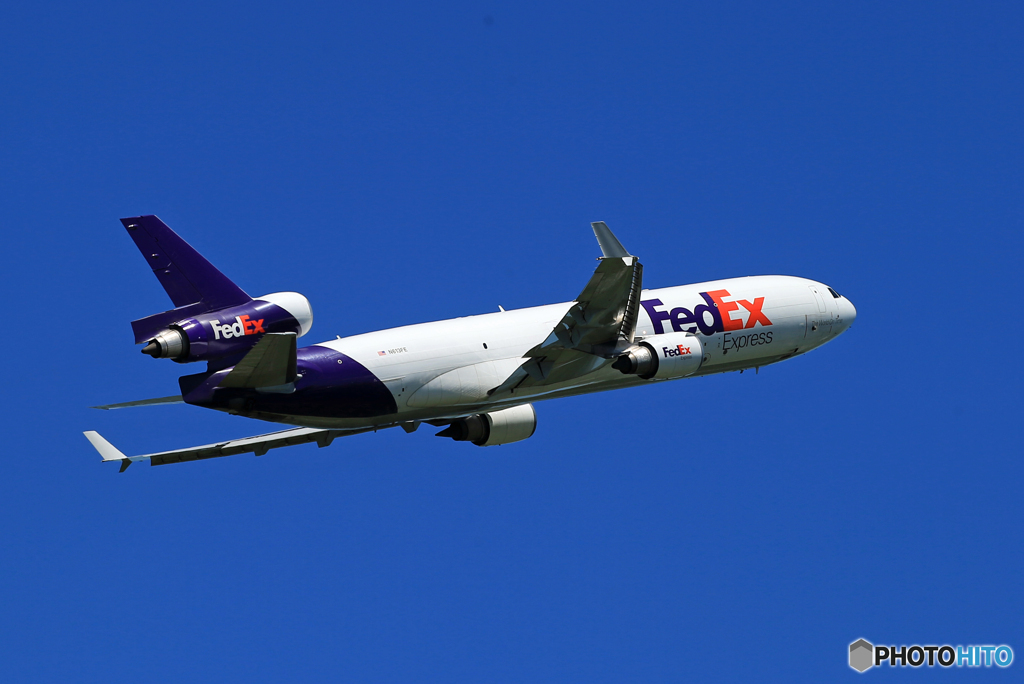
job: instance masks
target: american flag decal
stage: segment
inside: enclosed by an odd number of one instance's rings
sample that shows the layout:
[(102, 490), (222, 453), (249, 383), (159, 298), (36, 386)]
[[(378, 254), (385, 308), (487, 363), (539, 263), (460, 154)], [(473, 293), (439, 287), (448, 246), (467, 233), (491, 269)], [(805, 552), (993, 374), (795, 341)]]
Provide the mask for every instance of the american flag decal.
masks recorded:
[(387, 356), (386, 351), (379, 351), (377, 352), (379, 356)]

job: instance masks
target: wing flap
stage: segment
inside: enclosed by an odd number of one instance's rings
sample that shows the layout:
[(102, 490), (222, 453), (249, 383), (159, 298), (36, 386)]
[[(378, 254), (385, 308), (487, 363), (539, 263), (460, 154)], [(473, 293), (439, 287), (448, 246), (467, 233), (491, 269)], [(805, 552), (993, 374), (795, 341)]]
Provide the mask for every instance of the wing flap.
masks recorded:
[(639, 305), (639, 293), (642, 282), (642, 266), (636, 257), (603, 257), (594, 274), (554, 332), (564, 347), (591, 353), (594, 346), (613, 343), (621, 337), (632, 342)]
[[(253, 453), (258, 456), (264, 455), (271, 449), (308, 443), (328, 438), (332, 441), (335, 435), (348, 434), (343, 431), (336, 431), (307, 428), (297, 428), (274, 433), (185, 449), (174, 450), (147, 455), (151, 465), (161, 465), (249, 453)], [(338, 434), (330, 436), (331, 431)]]

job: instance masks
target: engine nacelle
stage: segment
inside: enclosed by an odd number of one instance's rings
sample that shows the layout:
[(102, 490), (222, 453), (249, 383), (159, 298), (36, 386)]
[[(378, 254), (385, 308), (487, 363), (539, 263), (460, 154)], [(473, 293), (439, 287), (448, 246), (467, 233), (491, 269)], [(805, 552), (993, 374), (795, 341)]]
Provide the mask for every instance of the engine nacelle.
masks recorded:
[(170, 358), (180, 363), (211, 360), (246, 351), (256, 344), (265, 332), (281, 333), (294, 332), (300, 337), (310, 330), (313, 320), (311, 307), (306, 297), (298, 293), (286, 292), (267, 295), (238, 306), (203, 314), (174, 323), (153, 337), (141, 351), (156, 358)]
[(703, 351), (700, 339), (691, 333), (678, 332), (660, 335), (642, 341), (618, 357), (611, 366), (625, 374), (633, 374), (645, 379), (674, 379), (690, 375), (698, 370), (703, 360)]
[(478, 446), (488, 446), (506, 444), (524, 440), (534, 435), (537, 423), (535, 411), (531, 404), (522, 405), (488, 413), (476, 414), (455, 420), (446, 428), (435, 435), (441, 437), (450, 437), (456, 441), (469, 441)]

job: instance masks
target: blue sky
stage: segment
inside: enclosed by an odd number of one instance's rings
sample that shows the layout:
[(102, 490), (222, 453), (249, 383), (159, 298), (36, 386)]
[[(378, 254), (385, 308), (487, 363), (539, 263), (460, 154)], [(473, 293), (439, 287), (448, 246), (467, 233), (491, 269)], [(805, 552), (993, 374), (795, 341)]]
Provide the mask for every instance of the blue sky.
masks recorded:
[[(1022, 614), (1021, 316), (1024, 21), (1015, 3), (648, 4), (464, 2), (439, 5), (11, 4), (0, 11), (1, 286), (8, 302), (0, 507), (0, 660), (6, 682), (310, 681), (396, 682), (853, 681), (846, 646), (861, 636), (875, 643), (1008, 644), (1024, 655)], [(761, 370), (538, 404), (538, 432), (527, 442), (487, 450), (394, 430), (281, 451), (157, 469), (105, 467), (80, 433), (95, 428), (128, 453), (144, 453), (269, 431), (265, 424), (182, 406), (99, 413), (91, 405), (171, 394), (185, 368), (139, 355), (128, 322), (170, 307), (117, 218), (155, 212), (251, 294), (296, 289), (311, 298), (316, 317), (309, 343), (386, 327), (573, 299), (590, 275), (598, 250), (588, 222), (604, 219), (644, 264), (649, 288), (748, 274), (782, 273), (822, 280), (851, 298), (860, 313), (854, 329), (813, 354)], [(1013, 676), (1007, 671), (933, 671), (934, 681)]]

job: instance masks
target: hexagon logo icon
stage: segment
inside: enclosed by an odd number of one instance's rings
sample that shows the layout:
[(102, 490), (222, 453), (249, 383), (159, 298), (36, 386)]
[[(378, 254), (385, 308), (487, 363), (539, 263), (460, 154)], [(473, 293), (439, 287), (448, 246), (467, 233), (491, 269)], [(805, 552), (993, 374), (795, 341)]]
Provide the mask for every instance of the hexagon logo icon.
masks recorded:
[(873, 645), (862, 638), (850, 644), (849, 649), (849, 663), (850, 667), (862, 673), (873, 666)]

